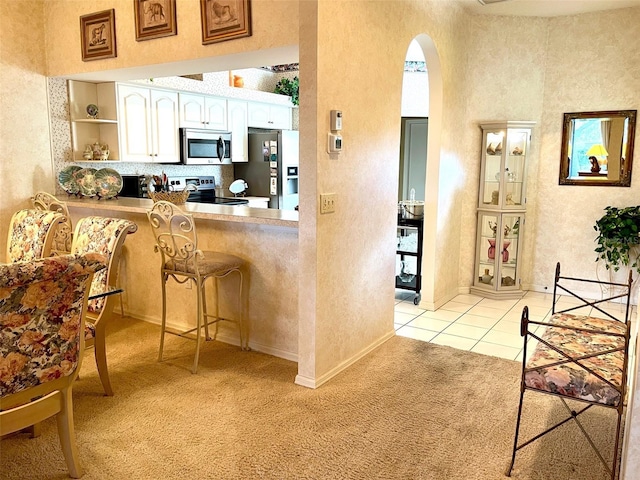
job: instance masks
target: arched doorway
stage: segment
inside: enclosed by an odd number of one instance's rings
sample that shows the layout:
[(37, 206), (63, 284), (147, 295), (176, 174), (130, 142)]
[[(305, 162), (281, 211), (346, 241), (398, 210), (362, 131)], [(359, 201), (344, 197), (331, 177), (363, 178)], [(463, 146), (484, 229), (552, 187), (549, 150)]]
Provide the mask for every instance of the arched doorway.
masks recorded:
[[(442, 81), (440, 61), (433, 40), (427, 34), (420, 34), (413, 39), (407, 50), (405, 65), (416, 71), (417, 75), (404, 74), (403, 93), (403, 141), (398, 200), (409, 197), (410, 189), (415, 188), (417, 200), (424, 200), (424, 227), (422, 265), (421, 309), (435, 310), (435, 289), (436, 235), (437, 231), (440, 155), (440, 136), (442, 120)], [(425, 183), (417, 187), (414, 186), (418, 177)], [(419, 159), (424, 156), (422, 165)]]

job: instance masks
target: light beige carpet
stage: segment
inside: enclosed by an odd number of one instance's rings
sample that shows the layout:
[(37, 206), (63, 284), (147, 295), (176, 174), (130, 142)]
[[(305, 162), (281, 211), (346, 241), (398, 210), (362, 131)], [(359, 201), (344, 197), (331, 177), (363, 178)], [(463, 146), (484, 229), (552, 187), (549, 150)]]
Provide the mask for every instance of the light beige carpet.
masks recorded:
[[(501, 479), (510, 456), (518, 397), (519, 363), (398, 337), (394, 338), (319, 389), (313, 390), (294, 385), (295, 363), (217, 342), (203, 344), (198, 375), (190, 374), (194, 341), (168, 336), (165, 363), (156, 362), (159, 332), (156, 326), (128, 319), (117, 319), (108, 340), (108, 354), (115, 397), (103, 397), (92, 354), (88, 352), (74, 392), (75, 420), (79, 449), (86, 479)], [(512, 479), (590, 480), (607, 478), (604, 470), (573, 422), (519, 452)], [(0, 479), (66, 479), (66, 471), (53, 419), (43, 422), (41, 438), (31, 439), (20, 433), (0, 441)], [(558, 417), (563, 412), (557, 399), (532, 393), (524, 407), (524, 434)], [(606, 446), (610, 445), (614, 415), (609, 410), (597, 409), (584, 422), (602, 433), (595, 440)]]

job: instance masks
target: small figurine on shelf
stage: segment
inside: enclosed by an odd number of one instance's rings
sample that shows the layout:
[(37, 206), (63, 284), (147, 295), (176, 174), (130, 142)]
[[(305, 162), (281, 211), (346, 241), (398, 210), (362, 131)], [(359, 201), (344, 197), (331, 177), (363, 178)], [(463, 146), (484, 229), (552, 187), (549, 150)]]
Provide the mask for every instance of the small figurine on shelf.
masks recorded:
[(594, 156), (590, 156), (589, 158), (591, 165), (591, 172), (594, 173), (599, 173), (601, 169), (601, 168), (596, 157)]
[(91, 161), (93, 158), (93, 149), (92, 145), (88, 144), (87, 144), (83, 153), (83, 159), (86, 160)]
[(96, 141), (92, 146), (93, 154), (92, 156), (93, 160), (100, 160), (102, 153), (102, 145), (100, 145), (100, 143)]
[(101, 146), (101, 149), (100, 160), (104, 160), (102, 161), (108, 160), (110, 152), (108, 144), (105, 144)]

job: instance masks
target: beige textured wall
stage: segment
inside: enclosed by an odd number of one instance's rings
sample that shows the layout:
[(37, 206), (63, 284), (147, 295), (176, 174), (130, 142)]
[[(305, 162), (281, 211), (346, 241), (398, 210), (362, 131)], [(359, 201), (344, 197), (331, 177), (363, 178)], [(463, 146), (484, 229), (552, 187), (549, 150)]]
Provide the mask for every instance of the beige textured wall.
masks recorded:
[[(538, 170), (537, 189), (532, 208), (535, 213), (532, 228), (536, 233), (532, 255), (529, 282), (536, 287), (552, 285), (554, 264), (559, 260), (566, 274), (596, 276), (594, 222), (603, 215), (605, 206), (625, 207), (640, 204), (640, 159), (637, 142), (631, 187), (601, 187), (559, 186), (558, 182), (563, 113), (570, 112), (627, 109), (640, 109), (640, 8), (627, 9), (551, 19), (549, 23), (548, 52), (546, 63), (543, 108), (544, 114), (540, 126), (540, 164)], [(606, 276), (604, 269), (599, 267), (598, 272), (602, 279)], [(636, 139), (640, 131), (637, 125)]]
[(472, 285), (474, 272), (476, 223), (477, 218), (476, 209), (478, 201), (478, 180), (480, 168), (480, 148), (482, 141), (480, 122), (510, 120), (536, 121), (530, 150), (527, 156), (528, 167), (527, 186), (527, 222), (524, 231), (523, 268), (521, 272), (526, 279), (532, 250), (535, 243), (535, 233), (532, 228), (532, 207), (536, 201), (536, 182), (541, 139), (538, 133), (543, 113), (542, 103), (544, 91), (548, 19), (539, 18), (496, 17), (484, 15), (473, 17), (470, 25), (473, 41), (469, 43), (465, 62), (471, 82), (466, 93), (468, 109), (462, 120), (459, 141), (464, 144), (465, 153), (462, 160), (461, 180), (463, 184), (460, 198), (461, 212), (460, 287)]
[[(404, 4), (403, 15), (397, 15), (397, 5), (392, 2), (305, 1), (301, 7), (300, 48), (301, 82), (313, 81), (313, 88), (301, 92), (301, 115), (302, 171), (313, 171), (315, 178), (303, 178), (300, 229), (301, 252), (299, 380), (314, 379), (320, 382), (336, 368), (361, 354), (370, 346), (392, 334), (394, 260), (395, 231), (401, 96), (404, 57), (411, 39), (427, 30), (438, 46), (446, 90), (444, 122), (451, 122), (464, 108), (463, 95), (451, 94), (463, 87), (458, 69), (464, 47), (455, 37), (463, 31), (464, 19), (457, 9), (444, 7), (441, 2), (415, 2)], [(457, 285), (459, 235), (455, 219), (459, 214), (455, 207), (429, 227), (438, 231), (437, 243), (449, 255), (439, 255), (435, 271), (426, 272), (445, 285)], [(326, 153), (330, 109), (343, 110), (343, 151), (338, 157)], [(337, 192), (337, 212), (326, 215), (316, 215), (319, 193)], [(444, 147), (455, 152), (460, 148), (448, 132), (442, 139)], [(456, 192), (446, 192), (443, 204), (451, 204)], [(358, 18), (358, 29), (349, 27)], [(429, 141), (439, 143), (438, 135)]]
[[(129, 0), (48, 0), (46, 4), (47, 44), (47, 70), (49, 77), (110, 69), (116, 69), (212, 57), (248, 51), (267, 49), (284, 45), (296, 45), (298, 40), (298, 2), (291, 0), (261, 0), (252, 2), (252, 36), (204, 46), (201, 38), (200, 2), (196, 0), (176, 0), (176, 11), (178, 35), (139, 42), (135, 42), (135, 25), (133, 2)], [(79, 29), (79, 16), (88, 14), (115, 8), (117, 58), (82, 62)]]
[(0, 1), (0, 34), (1, 38), (0, 59), (0, 142), (0, 184), (1, 188), (0, 217), (0, 259), (5, 256), (8, 225), (13, 212), (31, 205), (23, 193), (41, 190), (52, 190), (54, 185), (52, 175), (46, 92), (44, 28), (43, 23), (43, 0)]

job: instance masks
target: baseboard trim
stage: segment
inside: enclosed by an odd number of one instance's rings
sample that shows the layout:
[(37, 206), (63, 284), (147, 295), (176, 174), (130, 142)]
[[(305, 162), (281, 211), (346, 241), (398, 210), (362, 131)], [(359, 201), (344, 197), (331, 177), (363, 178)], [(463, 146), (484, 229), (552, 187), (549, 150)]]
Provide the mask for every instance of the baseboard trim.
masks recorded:
[[(258, 343), (249, 340), (249, 348), (252, 350), (270, 355), (297, 363), (298, 361), (298, 353), (287, 351)], [(160, 326), (161, 322), (159, 319), (145, 315), (139, 315), (128, 312), (125, 312), (125, 316), (156, 325)], [(237, 336), (233, 336), (222, 334), (218, 334), (215, 340), (225, 343), (237, 346), (240, 346), (239, 338)], [(182, 331), (191, 327), (176, 323), (168, 320), (166, 326), (169, 329), (177, 331)]]
[(317, 378), (313, 378), (301, 375), (297, 375), (295, 379), (295, 383), (301, 386), (314, 389), (319, 387), (344, 370), (390, 339), (395, 336), (395, 331), (391, 331), (386, 334), (348, 359), (344, 361), (329, 371)]

